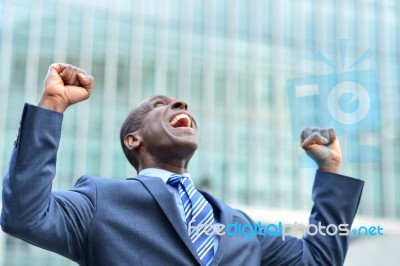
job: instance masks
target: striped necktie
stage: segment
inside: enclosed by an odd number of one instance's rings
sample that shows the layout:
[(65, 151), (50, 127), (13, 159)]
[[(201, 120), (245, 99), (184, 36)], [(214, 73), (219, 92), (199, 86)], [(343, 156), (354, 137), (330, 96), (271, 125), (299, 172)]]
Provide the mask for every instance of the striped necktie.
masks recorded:
[[(202, 230), (197, 230), (195, 229), (199, 224), (212, 226), (214, 222), (213, 210), (211, 206), (200, 192), (194, 188), (193, 183), (186, 176), (175, 174), (169, 178), (167, 183), (172, 186), (177, 187), (182, 201), (186, 217), (187, 225), (191, 224), (191, 228), (193, 228), (189, 234), (191, 239), (203, 265), (210, 265), (214, 255), (214, 234), (207, 234)], [(213, 232), (213, 230), (209, 230), (209, 232)]]

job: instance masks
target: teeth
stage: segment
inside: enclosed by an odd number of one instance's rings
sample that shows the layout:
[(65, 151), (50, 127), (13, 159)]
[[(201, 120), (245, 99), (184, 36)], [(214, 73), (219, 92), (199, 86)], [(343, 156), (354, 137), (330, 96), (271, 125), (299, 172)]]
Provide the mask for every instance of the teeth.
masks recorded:
[(184, 121), (187, 121), (186, 127), (191, 127), (191, 121), (190, 117), (186, 114), (178, 114), (180, 115), (175, 116), (169, 123), (171, 127), (175, 127), (173, 126), (176, 125), (179, 120), (184, 119), (186, 120)]

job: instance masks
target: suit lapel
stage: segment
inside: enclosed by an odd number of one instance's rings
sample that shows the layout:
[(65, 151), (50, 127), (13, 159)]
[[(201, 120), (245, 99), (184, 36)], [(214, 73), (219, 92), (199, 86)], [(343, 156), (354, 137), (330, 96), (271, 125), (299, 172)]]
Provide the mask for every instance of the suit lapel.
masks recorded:
[(186, 246), (199, 263), (201, 265), (200, 259), (187, 232), (185, 225), (181, 221), (181, 217), (177, 206), (174, 198), (168, 190), (165, 183), (159, 178), (153, 177), (141, 176), (136, 177), (138, 178), (134, 178), (143, 184), (152, 195), (180, 237)]
[[(226, 207), (222, 206), (221, 202), (209, 194), (203, 191), (200, 191), (210, 204), (219, 211), (220, 215), (219, 220), (220, 223), (226, 226), (232, 223), (233, 219), (232, 214), (228, 212)], [(225, 235), (219, 236), (218, 247), (213, 259), (212, 265), (219, 265), (224, 255), (229, 243), (229, 237), (226, 233)]]

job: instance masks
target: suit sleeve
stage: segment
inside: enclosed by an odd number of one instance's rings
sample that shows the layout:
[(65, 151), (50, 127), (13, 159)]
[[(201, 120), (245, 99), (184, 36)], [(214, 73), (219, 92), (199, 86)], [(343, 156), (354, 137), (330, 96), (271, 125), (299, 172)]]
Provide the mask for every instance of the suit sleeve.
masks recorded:
[(73, 190), (62, 192), (52, 192), (52, 183), (56, 170), (56, 160), (61, 131), (63, 115), (56, 112), (25, 104), (17, 139), (15, 142), (8, 170), (5, 174), (3, 180), (1, 223), (2, 230), (11, 235), (48, 250), (53, 251), (73, 260), (79, 262), (82, 256), (81, 252), (85, 243), (85, 235), (95, 212), (95, 203), (96, 195), (95, 183), (92, 178), (83, 177), (79, 179)]
[[(262, 261), (262, 265), (343, 265), (346, 254), (348, 249), (350, 229), (358, 207), (361, 196), (364, 183), (363, 181), (348, 177), (327, 172), (317, 171), (312, 193), (312, 198), (314, 203), (309, 220), (309, 224), (325, 226), (332, 224), (337, 227), (341, 224), (347, 224), (349, 231), (345, 235), (333, 234), (332, 235), (326, 234), (326, 229), (321, 230), (323, 234), (307, 235), (300, 239), (288, 236), (283, 240), (281, 236), (277, 237), (266, 236), (261, 238), (260, 242), (263, 254)], [(315, 233), (314, 226), (309, 231)], [(330, 232), (335, 232), (333, 225)]]

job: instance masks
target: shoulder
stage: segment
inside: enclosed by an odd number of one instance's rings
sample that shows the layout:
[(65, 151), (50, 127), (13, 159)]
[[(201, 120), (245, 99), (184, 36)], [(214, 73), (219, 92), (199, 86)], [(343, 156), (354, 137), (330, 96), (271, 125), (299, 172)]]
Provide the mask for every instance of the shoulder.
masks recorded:
[(99, 200), (106, 201), (111, 199), (120, 198), (128, 198), (130, 197), (135, 198), (139, 195), (142, 195), (144, 190), (141, 183), (134, 179), (130, 180), (124, 179), (116, 179), (101, 177), (87, 175), (83, 175), (77, 179), (76, 183), (70, 190), (66, 191), (56, 191), (52, 193), (55, 195), (65, 195), (70, 196), (75, 194), (79, 194), (93, 200)]
[(140, 183), (137, 179), (133, 178), (127, 179), (114, 179), (110, 178), (93, 176), (88, 175), (84, 175), (80, 177), (79, 177), (76, 182), (74, 188), (81, 187), (95, 187), (100, 188), (106, 186), (106, 187), (121, 186), (128, 186), (136, 184), (140, 184)]

